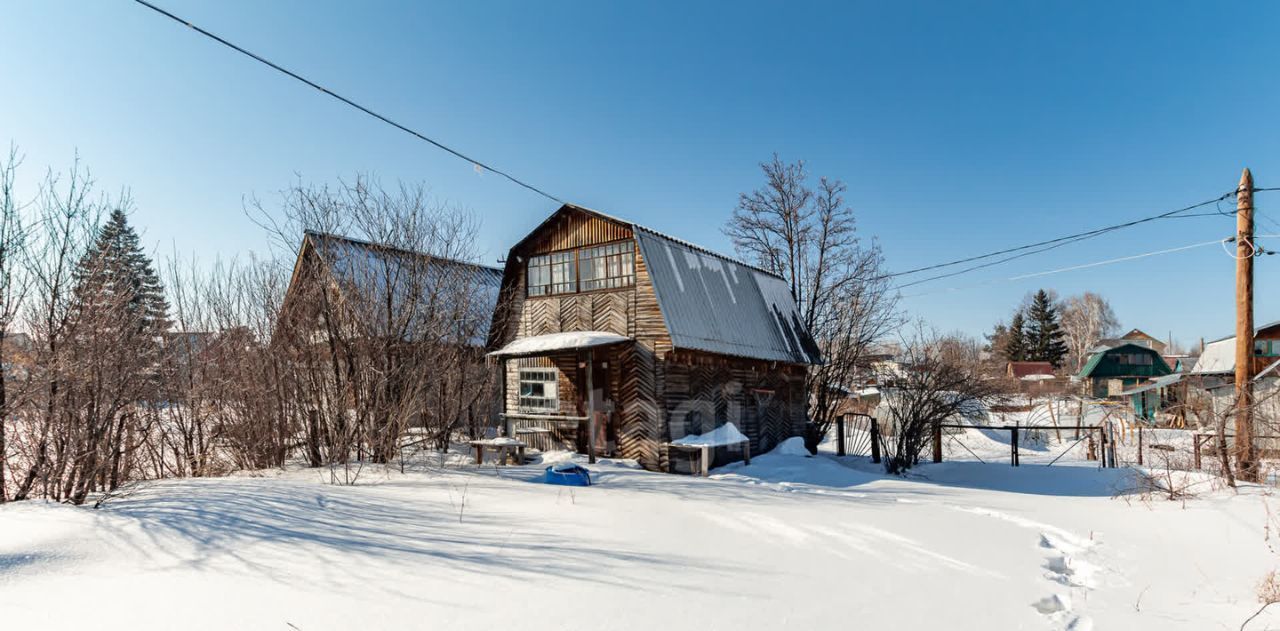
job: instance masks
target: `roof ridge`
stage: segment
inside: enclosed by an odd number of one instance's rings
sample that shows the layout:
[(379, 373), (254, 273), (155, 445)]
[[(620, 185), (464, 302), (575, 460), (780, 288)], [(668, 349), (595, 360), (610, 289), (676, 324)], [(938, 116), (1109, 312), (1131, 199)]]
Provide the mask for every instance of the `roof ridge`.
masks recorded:
[(441, 256), (383, 243), (311, 229), (304, 229), (305, 236), (333, 239), (344, 241), (358, 245), (383, 249), (416, 256), (428, 257), (432, 259), (462, 266), (467, 266), (498, 273), (502, 273), (503, 269), (498, 267)]
[(744, 261), (738, 258), (721, 253), (661, 231), (656, 230), (629, 220), (594, 209), (572, 203), (566, 203), (565, 206), (596, 214), (607, 219), (631, 226), (633, 230), (641, 230), (700, 252), (777, 278), (786, 281), (780, 274), (766, 270), (759, 266)]

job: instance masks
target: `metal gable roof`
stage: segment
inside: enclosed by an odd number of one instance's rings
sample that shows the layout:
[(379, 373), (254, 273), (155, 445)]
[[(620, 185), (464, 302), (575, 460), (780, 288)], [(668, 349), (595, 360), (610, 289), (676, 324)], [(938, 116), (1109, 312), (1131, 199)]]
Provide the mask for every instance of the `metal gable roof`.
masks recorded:
[(787, 282), (779, 276), (744, 262), (606, 213), (574, 204), (564, 204), (512, 247), (508, 262), (515, 260), (515, 252), (564, 212), (580, 212), (630, 227), (649, 273), (664, 321), (675, 348), (696, 350), (747, 358), (803, 364), (821, 364), (821, 353), (803, 324)]
[(400, 311), (409, 310), (412, 317), (423, 317), (430, 308), (429, 304), (443, 287), (466, 290), (461, 294), (468, 304), (456, 306), (465, 308), (465, 317), (479, 326), (467, 344), (483, 345), (488, 332), (489, 319), (498, 301), (501, 279), (501, 270), (487, 266), (445, 258), (337, 235), (307, 230), (305, 236), (345, 291), (358, 290), (362, 303), (380, 305), (390, 302)]
[(1122, 370), (1123, 376), (1161, 376), (1169, 374), (1172, 370), (1159, 353), (1148, 347), (1132, 343), (1126, 343), (1094, 354), (1082, 368), (1077, 375), (1078, 378), (1087, 378), (1094, 377), (1094, 372), (1101, 370), (1104, 374), (1100, 377), (1117, 377), (1122, 375), (1116, 374), (1105, 374), (1111, 372), (1111, 366), (1104, 366), (1103, 361), (1115, 351), (1126, 349), (1152, 355), (1153, 359), (1151, 372), (1159, 374), (1145, 375), (1146, 370)]
[(632, 224), (636, 240), (649, 273), (660, 308), (674, 347), (765, 360), (804, 364), (820, 363), (821, 355), (809, 334), (803, 327), (794, 299), (787, 284), (781, 278), (654, 231)]

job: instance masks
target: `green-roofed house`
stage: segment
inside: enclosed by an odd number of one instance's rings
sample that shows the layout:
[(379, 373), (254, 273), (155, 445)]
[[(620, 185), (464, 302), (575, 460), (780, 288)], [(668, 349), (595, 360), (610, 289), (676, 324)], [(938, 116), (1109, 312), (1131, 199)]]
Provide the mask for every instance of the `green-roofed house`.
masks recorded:
[(1126, 343), (1095, 352), (1078, 374), (1078, 378), (1085, 383), (1084, 390), (1086, 394), (1099, 398), (1121, 395), (1127, 388), (1160, 377), (1171, 374), (1173, 371), (1161, 355), (1155, 349), (1132, 343)]

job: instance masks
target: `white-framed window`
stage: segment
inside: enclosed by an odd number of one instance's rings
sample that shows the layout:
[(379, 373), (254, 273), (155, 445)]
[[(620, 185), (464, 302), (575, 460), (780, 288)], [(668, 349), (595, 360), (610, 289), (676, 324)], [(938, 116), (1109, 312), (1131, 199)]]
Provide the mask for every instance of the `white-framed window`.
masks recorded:
[(553, 413), (559, 410), (558, 390), (558, 378), (557, 371), (552, 368), (521, 368), (519, 374), (520, 379), (519, 388), (519, 407), (521, 412), (536, 413)]
[(627, 287), (634, 284), (634, 242), (629, 240), (582, 249), (579, 254), (580, 291), (587, 291)]
[(574, 293), (577, 289), (575, 251), (568, 251), (532, 257), (529, 261), (527, 275), (527, 291), (529, 296), (541, 296), (566, 293)]

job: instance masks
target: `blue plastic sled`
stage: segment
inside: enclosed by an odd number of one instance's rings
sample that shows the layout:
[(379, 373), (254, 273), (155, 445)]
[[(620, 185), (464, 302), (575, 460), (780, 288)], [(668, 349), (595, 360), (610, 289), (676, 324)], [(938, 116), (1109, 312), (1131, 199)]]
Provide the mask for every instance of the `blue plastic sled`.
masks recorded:
[(578, 465), (552, 465), (545, 468), (545, 482), (549, 484), (569, 486), (591, 486), (590, 470)]

